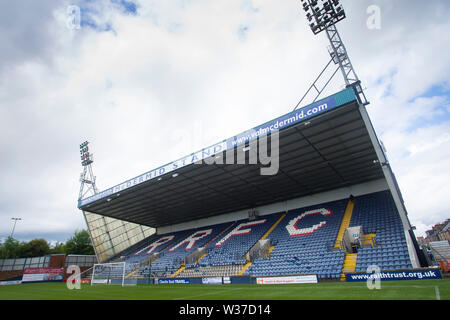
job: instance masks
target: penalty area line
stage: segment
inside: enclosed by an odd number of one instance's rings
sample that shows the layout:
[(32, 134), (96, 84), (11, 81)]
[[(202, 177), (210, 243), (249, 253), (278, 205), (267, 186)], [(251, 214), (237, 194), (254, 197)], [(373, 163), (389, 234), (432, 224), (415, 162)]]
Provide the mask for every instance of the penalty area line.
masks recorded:
[(440, 294), (438, 286), (435, 286), (436, 300), (441, 300), (440, 295)]

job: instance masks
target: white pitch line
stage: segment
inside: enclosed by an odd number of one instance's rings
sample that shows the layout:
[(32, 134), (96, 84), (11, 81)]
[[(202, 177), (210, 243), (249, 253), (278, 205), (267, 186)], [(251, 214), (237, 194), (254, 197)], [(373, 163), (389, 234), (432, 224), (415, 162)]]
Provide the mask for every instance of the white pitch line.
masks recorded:
[(435, 286), (436, 298), (438, 300), (442, 300), (440, 298), (440, 294), (438, 286)]

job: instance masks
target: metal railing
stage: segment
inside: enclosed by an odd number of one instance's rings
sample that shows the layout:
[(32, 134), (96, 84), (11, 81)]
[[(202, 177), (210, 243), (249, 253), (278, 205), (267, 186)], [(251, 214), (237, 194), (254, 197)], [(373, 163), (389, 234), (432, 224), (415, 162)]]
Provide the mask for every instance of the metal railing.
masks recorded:
[(374, 247), (376, 246), (376, 236), (371, 236), (363, 235), (360, 240), (360, 247), (365, 248), (369, 247), (367, 246)]
[[(436, 264), (434, 265), (440, 265), (440, 261), (447, 263), (449, 262), (448, 258), (444, 257), (437, 249), (432, 247), (434, 246), (430, 246), (432, 254), (433, 260), (432, 262)], [(440, 260), (436, 259), (437, 256)]]
[(248, 255), (250, 261), (253, 262), (256, 258), (264, 256), (268, 251), (270, 247), (272, 244), (270, 240), (271, 239), (264, 239), (266, 240), (259, 241), (249, 250)]

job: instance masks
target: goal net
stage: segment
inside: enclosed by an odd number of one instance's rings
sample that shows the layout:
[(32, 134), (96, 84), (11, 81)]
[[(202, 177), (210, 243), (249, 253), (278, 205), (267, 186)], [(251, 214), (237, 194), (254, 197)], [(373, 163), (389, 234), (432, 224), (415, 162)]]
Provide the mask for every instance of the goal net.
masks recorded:
[(116, 263), (107, 263), (95, 264), (93, 267), (91, 282), (91, 285), (96, 284), (113, 284), (120, 285), (125, 286), (123, 285), (130, 284), (126, 280), (127, 270), (127, 266), (125, 262), (120, 262)]

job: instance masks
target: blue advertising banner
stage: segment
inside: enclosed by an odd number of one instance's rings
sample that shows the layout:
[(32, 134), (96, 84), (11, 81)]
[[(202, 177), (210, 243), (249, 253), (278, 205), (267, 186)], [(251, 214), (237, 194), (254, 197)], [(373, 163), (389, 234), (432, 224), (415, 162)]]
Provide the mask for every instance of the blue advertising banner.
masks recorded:
[(380, 279), (381, 281), (398, 280), (414, 280), (437, 279), (441, 279), (442, 277), (440, 270), (436, 269), (431, 270), (417, 270), (395, 271), (382, 271), (378, 273), (352, 273), (346, 275), (347, 281), (352, 282), (364, 282), (371, 279)]
[(170, 278), (166, 278), (164, 279), (158, 279), (158, 284), (190, 284), (190, 279), (178, 279)]

